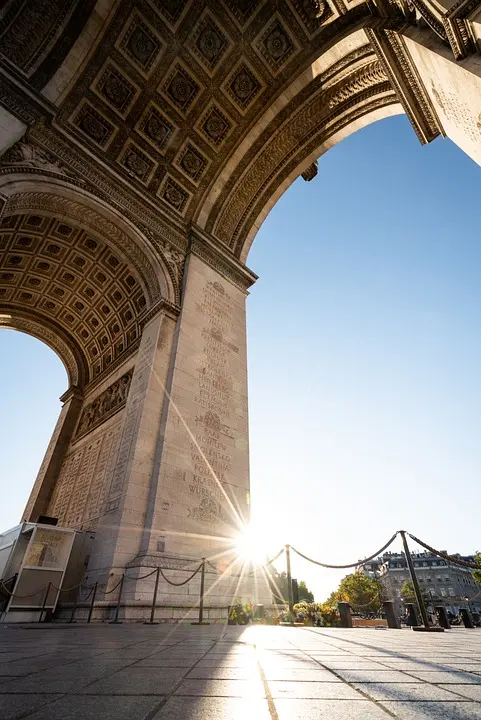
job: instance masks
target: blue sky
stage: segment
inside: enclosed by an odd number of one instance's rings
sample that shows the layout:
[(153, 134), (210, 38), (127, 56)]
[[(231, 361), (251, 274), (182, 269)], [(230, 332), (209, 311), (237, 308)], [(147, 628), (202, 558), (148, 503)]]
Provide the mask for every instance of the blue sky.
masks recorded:
[[(287, 542), (321, 561), (349, 562), (377, 550), (396, 529), (405, 528), (439, 548), (468, 553), (480, 548), (479, 509), (481, 463), (481, 244), (478, 231), (481, 169), (447, 140), (437, 140), (422, 149), (406, 118), (397, 116), (374, 124), (346, 139), (320, 159), (318, 177), (310, 183), (297, 180), (272, 211), (257, 236), (247, 264), (260, 276), (248, 300), (248, 320), (252, 503), (256, 523), (263, 528), (268, 552)], [(42, 344), (18, 333), (0, 331), (2, 413), (0, 419), (2, 496), (0, 524), (2, 530), (17, 523), (60, 408), (58, 397), (66, 388), (66, 374), (58, 358)], [(294, 574), (305, 578), (322, 600), (343, 574), (309, 567), (294, 559)]]

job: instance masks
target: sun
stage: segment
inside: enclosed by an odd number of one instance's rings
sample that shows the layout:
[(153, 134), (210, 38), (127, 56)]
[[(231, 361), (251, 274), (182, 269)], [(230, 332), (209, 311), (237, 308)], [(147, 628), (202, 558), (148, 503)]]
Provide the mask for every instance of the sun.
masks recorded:
[(235, 548), (239, 558), (245, 562), (249, 562), (258, 565), (262, 564), (266, 558), (266, 537), (264, 533), (257, 528), (248, 525), (237, 538), (235, 542)]

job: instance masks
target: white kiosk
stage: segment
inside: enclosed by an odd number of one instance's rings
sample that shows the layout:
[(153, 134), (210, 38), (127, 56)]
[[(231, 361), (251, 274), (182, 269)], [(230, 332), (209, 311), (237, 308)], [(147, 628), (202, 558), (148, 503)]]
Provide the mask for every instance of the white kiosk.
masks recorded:
[(0, 534), (0, 619), (4, 622), (38, 622), (41, 618), (42, 610), (54, 612), (69, 561), (76, 534), (75, 530), (48, 524), (34, 523), (24, 523)]

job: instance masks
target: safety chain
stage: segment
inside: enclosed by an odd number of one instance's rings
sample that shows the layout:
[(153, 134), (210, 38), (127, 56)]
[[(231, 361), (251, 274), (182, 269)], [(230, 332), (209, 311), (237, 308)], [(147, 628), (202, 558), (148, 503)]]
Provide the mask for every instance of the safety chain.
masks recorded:
[(178, 583), (171, 581), (167, 578), (163, 572), (162, 568), (159, 568), (160, 573), (165, 581), (170, 585), (177, 586), (177, 587), (182, 586), (188, 583), (199, 571), (202, 567), (203, 563), (201, 563), (188, 579), (179, 583)]
[(300, 556), (306, 560), (312, 563), (320, 566), (325, 568), (338, 569), (346, 569), (359, 566), (373, 559), (378, 556), (391, 545), (397, 536), (399, 531), (398, 530), (382, 548), (371, 555), (361, 560), (356, 561), (355, 563), (343, 565), (336, 565), (324, 563), (314, 560), (308, 557), (300, 552), (292, 546), (290, 546), (293, 551)]
[(423, 542), (415, 536), (409, 533), (407, 533), (412, 540), (423, 547), (431, 553), (440, 557), (453, 564), (459, 565), (465, 567), (471, 568), (477, 570), (481, 570), (481, 565), (467, 561), (465, 561), (450, 555), (442, 552), (435, 549)]

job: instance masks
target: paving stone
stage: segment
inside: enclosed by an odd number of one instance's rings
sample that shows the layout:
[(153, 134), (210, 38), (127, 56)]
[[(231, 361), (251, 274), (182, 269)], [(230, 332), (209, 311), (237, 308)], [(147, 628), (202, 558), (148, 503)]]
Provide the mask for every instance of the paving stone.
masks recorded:
[(400, 720), (479, 720), (481, 717), (481, 705), (473, 702), (406, 702), (385, 702), (381, 701), (380, 706), (384, 707), (394, 714)]
[(271, 720), (267, 700), (261, 699), (207, 697), (172, 697), (167, 702), (151, 720), (247, 720)]
[[(176, 657), (160, 654), (162, 655), (151, 655), (148, 657), (141, 659), (135, 663), (135, 667), (180, 668), (190, 668), (198, 661), (197, 657), (182, 656)], [(215, 667), (221, 664), (219, 663), (208, 664), (209, 667)]]
[(177, 683), (186, 672), (183, 668), (154, 668), (149, 672), (142, 668), (130, 667), (115, 673), (111, 677), (92, 683), (81, 691), (88, 694), (137, 695), (165, 695), (171, 692)]
[(307, 681), (330, 682), (341, 682), (341, 680), (332, 673), (327, 670), (320, 667), (314, 668), (287, 668), (280, 666), (275, 668), (267, 668), (263, 669), (267, 680), (289, 681)]
[(45, 706), (32, 714), (28, 715), (26, 720), (143, 720), (149, 716), (159, 704), (161, 699), (157, 696), (123, 697), (89, 696), (70, 695), (50, 704)]
[[(455, 694), (437, 686), (426, 683), (355, 683), (354, 687), (358, 689), (375, 700), (412, 701), (435, 701), (442, 700), (451, 701), (460, 700)], [(453, 686), (446, 686), (447, 689)]]
[(192, 669), (187, 676), (188, 679), (214, 679), (239, 680), (260, 679), (259, 671), (256, 663), (256, 665), (241, 668), (233, 667), (221, 667), (217, 668), (209, 667), (200, 667), (198, 666)]
[(439, 687), (461, 695), (467, 698), (474, 700), (481, 701), (481, 685), (477, 684), (448, 684), (446, 685), (439, 685)]
[(60, 697), (59, 695), (32, 694), (23, 696), (19, 695), (0, 695), (0, 718), (3, 720), (13, 720), (19, 716), (23, 716), (27, 713), (31, 713), (47, 703), (50, 703)]
[(362, 696), (355, 690), (347, 684), (340, 682), (302, 682), (290, 681), (284, 682), (272, 681), (268, 681), (269, 690), (273, 698), (311, 698), (316, 699), (320, 698), (333, 699), (358, 699)]
[[(199, 661), (198, 665), (201, 667), (247, 667), (258, 663), (256, 657), (251, 658), (241, 655), (237, 657), (211, 658), (207, 656)], [(190, 664), (194, 664), (192, 661)]]
[(335, 670), (341, 670), (348, 669), (381, 671), (387, 669), (385, 665), (366, 660), (355, 658), (351, 660), (334, 661), (330, 660), (326, 661), (319, 658), (319, 662), (326, 667)]
[(326, 700), (304, 699), (299, 700), (291, 699), (274, 700), (279, 720), (389, 720), (389, 715), (383, 709), (363, 699), (359, 700)]
[(250, 680), (211, 680), (185, 679), (175, 693), (177, 695), (210, 696), (253, 698), (261, 698), (265, 696), (264, 686), (260, 680), (257, 682)]
[(348, 682), (361, 682), (368, 683), (372, 682), (377, 683), (411, 683), (415, 682), (415, 679), (409, 675), (399, 671), (384, 669), (375, 671), (369, 670), (343, 670), (339, 669), (335, 671), (341, 677)]
[(107, 661), (99, 661), (88, 663), (82, 662), (55, 668), (24, 677), (4, 679), (4, 682), (0, 683), (0, 693), (38, 693), (40, 687), (43, 693), (57, 693), (74, 692), (99, 679), (111, 675), (124, 667), (125, 661), (112, 659)]
[(469, 683), (481, 683), (481, 675), (478, 675), (467, 672), (460, 671), (456, 671), (452, 670), (440, 671), (410, 671), (410, 674), (419, 679), (432, 683), (452, 683), (456, 684)]

